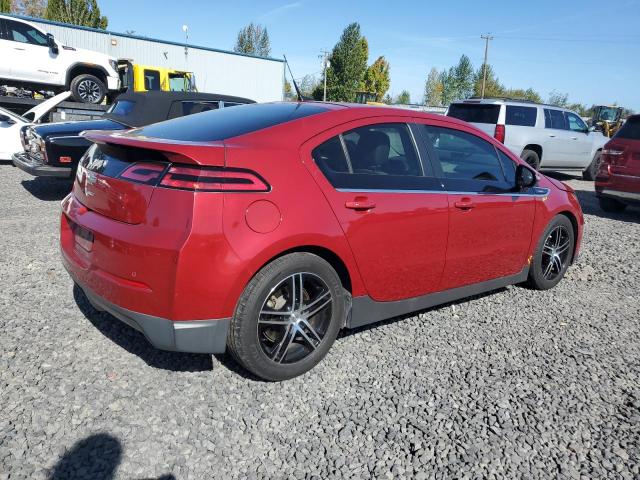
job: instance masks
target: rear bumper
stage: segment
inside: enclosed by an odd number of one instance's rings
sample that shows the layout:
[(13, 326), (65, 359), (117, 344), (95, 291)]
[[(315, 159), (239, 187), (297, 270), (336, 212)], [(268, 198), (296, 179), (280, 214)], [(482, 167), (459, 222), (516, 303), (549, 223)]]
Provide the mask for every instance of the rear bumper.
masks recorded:
[(599, 177), (596, 179), (595, 188), (597, 197), (604, 197), (613, 198), (624, 203), (640, 204), (640, 177), (628, 175), (619, 175), (613, 174), (605, 179)]
[(174, 321), (129, 310), (112, 303), (103, 298), (84, 285), (78, 282), (67, 262), (62, 261), (70, 275), (83, 291), (91, 304), (98, 310), (107, 312), (117, 319), (144, 334), (147, 340), (156, 348), (162, 350), (182, 352), (215, 354), (224, 352), (226, 348), (226, 340), (230, 319), (183, 321)]
[(28, 173), (34, 176), (48, 176), (66, 178), (72, 177), (73, 173), (72, 168), (66, 167), (54, 167), (36, 162), (24, 152), (20, 152), (12, 155), (12, 161), (15, 166)]

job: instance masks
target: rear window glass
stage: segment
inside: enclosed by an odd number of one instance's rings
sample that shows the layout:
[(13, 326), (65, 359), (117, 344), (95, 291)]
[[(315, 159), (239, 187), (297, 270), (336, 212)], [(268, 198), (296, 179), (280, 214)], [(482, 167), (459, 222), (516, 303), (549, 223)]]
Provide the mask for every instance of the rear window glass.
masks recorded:
[(506, 106), (506, 119), (505, 121), (506, 125), (525, 126), (533, 127), (536, 123), (537, 110), (535, 107), (513, 106)]
[(615, 138), (620, 138), (636, 140), (640, 140), (640, 117), (634, 117), (627, 120), (622, 127), (615, 136)]
[(178, 141), (203, 142), (223, 140), (263, 129), (294, 120), (328, 111), (327, 107), (317, 104), (293, 103), (272, 103), (270, 104), (256, 104), (240, 105), (233, 108), (224, 108), (170, 120), (154, 124), (131, 132), (133, 136), (151, 137)]
[(474, 104), (451, 104), (448, 111), (447, 115), (471, 123), (482, 123), (495, 124), (497, 123), (500, 110), (500, 105)]
[(126, 116), (131, 113), (135, 105), (135, 101), (123, 100), (117, 100), (108, 112), (113, 114), (122, 116)]

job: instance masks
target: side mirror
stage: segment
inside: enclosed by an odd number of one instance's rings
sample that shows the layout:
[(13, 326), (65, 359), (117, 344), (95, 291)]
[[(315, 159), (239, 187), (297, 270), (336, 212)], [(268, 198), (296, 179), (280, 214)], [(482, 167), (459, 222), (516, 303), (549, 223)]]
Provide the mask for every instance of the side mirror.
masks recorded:
[(535, 172), (529, 168), (522, 165), (518, 165), (516, 169), (516, 185), (519, 190), (525, 190), (534, 186), (537, 181)]
[(56, 54), (60, 51), (59, 50), (54, 37), (51, 33), (47, 33), (47, 44), (53, 53)]
[(0, 122), (9, 123), (7, 124), (12, 125), (16, 123), (12, 118), (7, 115), (3, 114), (0, 114)]
[(587, 133), (595, 132), (596, 131), (596, 127), (594, 126), (592, 126), (587, 129)]

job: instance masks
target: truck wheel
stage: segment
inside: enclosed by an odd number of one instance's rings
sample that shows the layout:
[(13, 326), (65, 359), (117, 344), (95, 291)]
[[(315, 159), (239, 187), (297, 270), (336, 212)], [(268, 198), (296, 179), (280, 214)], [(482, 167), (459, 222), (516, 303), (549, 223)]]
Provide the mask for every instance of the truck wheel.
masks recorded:
[(525, 149), (522, 153), (521, 158), (533, 168), (537, 171), (540, 166), (540, 158), (538, 154), (534, 150)]
[(103, 100), (107, 92), (104, 83), (95, 76), (88, 74), (83, 74), (74, 78), (70, 84), (70, 88), (74, 100), (83, 103), (96, 104), (100, 104)]
[(594, 181), (597, 175), (599, 169), (600, 163), (601, 152), (597, 152), (594, 157), (591, 163), (582, 173), (583, 179), (590, 181)]

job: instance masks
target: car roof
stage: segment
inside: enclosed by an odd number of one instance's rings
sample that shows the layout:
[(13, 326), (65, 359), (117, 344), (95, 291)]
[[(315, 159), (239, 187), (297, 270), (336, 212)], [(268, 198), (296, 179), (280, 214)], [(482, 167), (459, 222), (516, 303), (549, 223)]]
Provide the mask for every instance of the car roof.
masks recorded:
[(113, 112), (106, 112), (102, 117), (110, 119), (131, 127), (137, 127), (147, 125), (161, 121), (167, 120), (170, 109), (174, 102), (185, 101), (189, 101), (212, 102), (219, 101), (244, 104), (255, 103), (252, 99), (227, 95), (195, 92), (180, 92), (152, 91), (150, 92), (126, 92), (120, 95), (116, 98), (116, 102), (125, 101), (133, 102), (133, 108), (127, 115), (123, 115)]
[(555, 105), (535, 102), (533, 101), (521, 99), (514, 99), (498, 97), (490, 97), (488, 98), (471, 98), (452, 102), (452, 104), (460, 105), (485, 104), (502, 105), (513, 104), (534, 107), (547, 107), (559, 110), (575, 113), (573, 110)]

